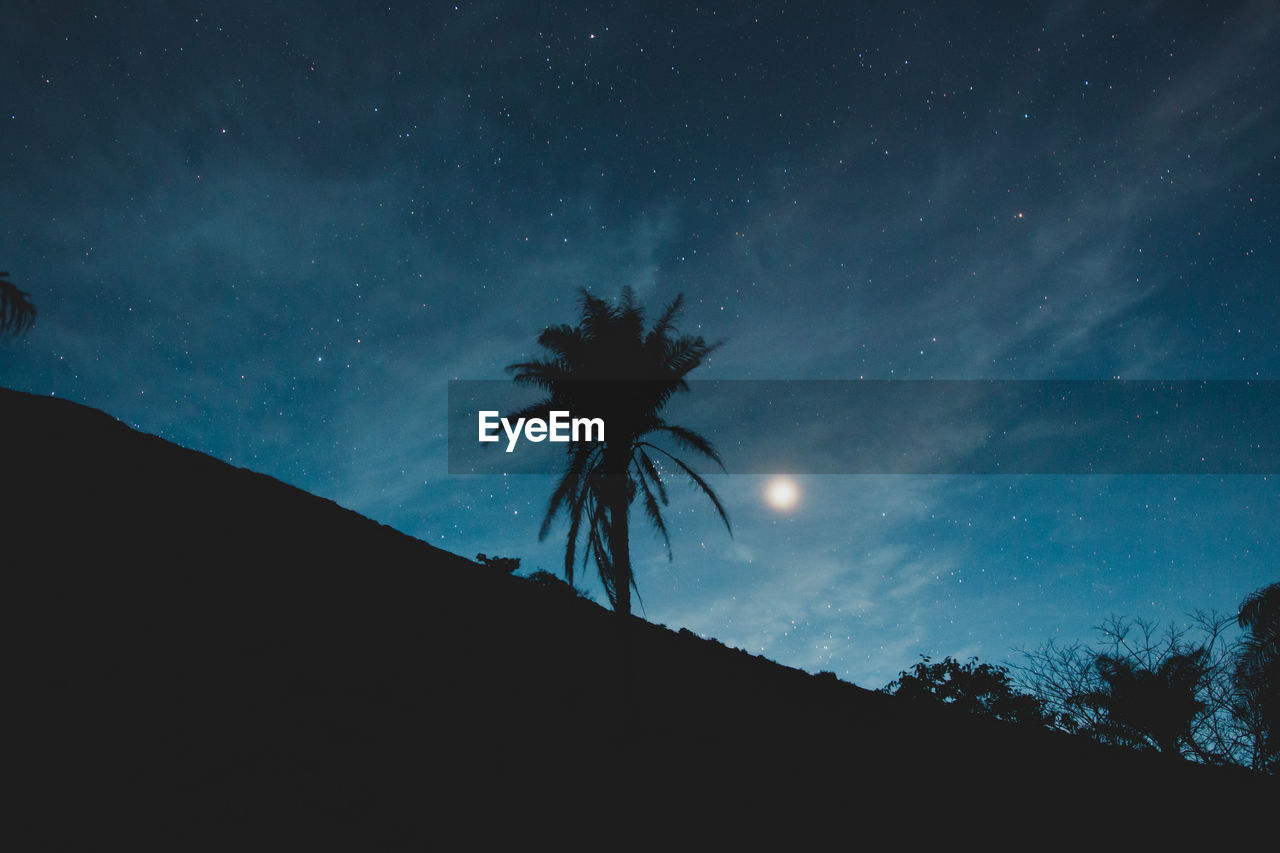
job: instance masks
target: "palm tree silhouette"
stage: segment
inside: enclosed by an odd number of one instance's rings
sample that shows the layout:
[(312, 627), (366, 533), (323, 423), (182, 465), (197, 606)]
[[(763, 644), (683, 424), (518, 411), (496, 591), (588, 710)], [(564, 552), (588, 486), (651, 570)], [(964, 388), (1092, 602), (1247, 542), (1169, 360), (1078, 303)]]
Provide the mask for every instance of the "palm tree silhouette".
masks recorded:
[(9, 272), (0, 272), (0, 335), (11, 334), (20, 335), (26, 332), (34, 322), (36, 314), (35, 306), (30, 300), (29, 295), (8, 280)]
[(1255, 766), (1272, 773), (1280, 769), (1280, 583), (1273, 583), (1248, 595), (1241, 604), (1238, 615), (1238, 624), (1249, 632), (1243, 639), (1235, 673), (1235, 679), (1247, 715), (1256, 720), (1258, 732)]
[(648, 440), (663, 433), (681, 447), (724, 465), (709, 441), (690, 429), (667, 423), (660, 413), (674, 393), (689, 390), (685, 377), (720, 345), (694, 336), (675, 335), (675, 324), (684, 300), (678, 295), (646, 334), (644, 313), (630, 288), (624, 288), (616, 307), (582, 289), (580, 299), (580, 323), (575, 326), (548, 326), (536, 341), (546, 353), (543, 358), (507, 366), (516, 383), (544, 389), (548, 397), (520, 412), (519, 417), (545, 417), (551, 410), (569, 411), (573, 416), (600, 417), (605, 423), (605, 441), (569, 443), (566, 468), (552, 495), (538, 538), (545, 538), (557, 516), (564, 511), (569, 519), (564, 576), (572, 584), (579, 539), (584, 540), (583, 567), (593, 559), (612, 608), (622, 616), (631, 613), (631, 594), (636, 585), (629, 550), (629, 509), (637, 495), (642, 496), (645, 514), (661, 535), (671, 560), (670, 537), (660, 509), (669, 503), (663, 472), (667, 465), (686, 475), (709, 498), (732, 535), (728, 516), (716, 493), (687, 463)]

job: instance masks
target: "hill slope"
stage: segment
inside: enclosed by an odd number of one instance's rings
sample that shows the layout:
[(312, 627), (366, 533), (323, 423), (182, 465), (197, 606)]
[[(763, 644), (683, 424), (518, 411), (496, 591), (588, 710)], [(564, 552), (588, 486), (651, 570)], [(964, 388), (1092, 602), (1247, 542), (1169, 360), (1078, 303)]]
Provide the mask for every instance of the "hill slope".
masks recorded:
[[(920, 708), (633, 619), (625, 626), (634, 656), (634, 684), (619, 675), (622, 622), (590, 602), (557, 596), (428, 545), (287, 485), (129, 429), (100, 412), (67, 402), (0, 389), (5, 581), (16, 753), (9, 769), (26, 791), (18, 829), (56, 849), (119, 836), (147, 849), (420, 847), (446, 828), (525, 833), (510, 815), (532, 811), (561, 828), (628, 825), (752, 834), (760, 824), (822, 827), (859, 835), (874, 825), (953, 837), (998, 826), (1041, 827), (1119, 799), (1138, 816), (1149, 807), (1167, 830), (1190, 817), (1170, 804), (1191, 798), (1201, 816), (1275, 795), (1275, 788), (1242, 774), (1148, 761), (1042, 731), (1024, 731)], [(1089, 828), (1084, 818), (1070, 818), (1064, 828)]]

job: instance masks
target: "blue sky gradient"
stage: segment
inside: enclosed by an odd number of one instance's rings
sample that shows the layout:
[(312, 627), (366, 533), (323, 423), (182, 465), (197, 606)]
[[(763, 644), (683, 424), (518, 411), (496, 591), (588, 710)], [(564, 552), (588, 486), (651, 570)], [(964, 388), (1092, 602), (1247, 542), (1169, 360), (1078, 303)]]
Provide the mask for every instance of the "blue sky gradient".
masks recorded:
[[(143, 430), (288, 482), (458, 553), (521, 556), (526, 570), (561, 567), (564, 527), (537, 541), (551, 478), (449, 476), (446, 451), (447, 381), (503, 378), (504, 365), (531, 357), (541, 328), (576, 319), (578, 288), (609, 296), (630, 285), (653, 312), (683, 292), (682, 331), (726, 342), (695, 379), (1278, 379), (1280, 171), (1280, 18), (1271, 2), (1028, 5), (752, 3), (748, 4), (440, 3), (360, 9), (344, 3), (12, 3), (0, 41), (0, 261), (41, 312), (29, 335), (0, 345), (0, 385), (85, 402)], [(1275, 476), (803, 476), (800, 505), (784, 514), (764, 504), (762, 476), (712, 475), (735, 526), (730, 539), (707, 501), (678, 487), (672, 499), (672, 563), (655, 535), (638, 526), (633, 539), (645, 615), (787, 663), (877, 688), (924, 654), (1007, 660), (1016, 646), (1085, 638), (1110, 613), (1168, 620), (1201, 607), (1232, 611), (1245, 594), (1277, 578), (1280, 487)]]

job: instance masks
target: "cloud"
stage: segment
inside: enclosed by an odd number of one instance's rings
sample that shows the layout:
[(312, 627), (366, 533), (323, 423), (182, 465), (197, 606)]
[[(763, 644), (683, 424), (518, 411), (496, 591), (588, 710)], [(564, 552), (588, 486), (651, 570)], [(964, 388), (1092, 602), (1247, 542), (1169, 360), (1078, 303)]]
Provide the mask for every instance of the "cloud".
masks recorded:
[[(901, 533), (938, 509), (953, 484), (945, 478), (843, 477), (797, 477), (806, 496), (800, 510), (783, 522), (759, 505), (762, 477), (718, 477), (738, 533), (734, 541), (709, 537), (709, 550), (693, 547), (673, 531), (679, 591), (657, 582), (651, 570), (642, 578), (651, 619), (677, 627), (685, 627), (751, 652), (813, 669), (837, 669), (844, 676), (864, 681), (906, 664), (931, 636), (929, 614), (948, 593), (944, 587), (951, 568), (965, 562), (964, 554), (936, 548), (925, 550)], [(691, 584), (690, 573), (695, 571), (699, 580)], [(830, 530), (843, 530), (833, 541)]]

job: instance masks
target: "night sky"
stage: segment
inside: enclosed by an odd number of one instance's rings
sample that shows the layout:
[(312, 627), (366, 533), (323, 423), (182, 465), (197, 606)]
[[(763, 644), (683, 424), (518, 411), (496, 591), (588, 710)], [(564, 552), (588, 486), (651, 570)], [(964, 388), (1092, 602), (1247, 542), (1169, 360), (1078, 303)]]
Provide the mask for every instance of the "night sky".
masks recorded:
[[(533, 357), (542, 327), (576, 320), (579, 287), (610, 298), (629, 285), (654, 315), (680, 292), (688, 302), (679, 330), (726, 342), (691, 379), (1279, 379), (1280, 15), (1274, 2), (977, 4), (723, 3), (47, 3), (7, 0), (0, 35), (0, 265), (39, 307), (28, 335), (0, 344), (0, 385), (90, 404), (144, 431), (273, 476), (451, 551), (522, 557), (523, 571), (562, 569), (565, 525), (537, 541), (553, 478), (448, 475), (446, 388), (450, 379), (503, 379), (505, 365)], [(1212, 475), (798, 476), (799, 502), (783, 511), (765, 502), (765, 476), (709, 475), (734, 522), (732, 539), (705, 498), (678, 485), (669, 514), (674, 562), (642, 522), (631, 538), (644, 615), (804, 669), (878, 688), (923, 655), (1012, 660), (1014, 647), (1092, 638), (1091, 627), (1112, 614), (1171, 620), (1199, 608), (1227, 611), (1280, 573), (1280, 477)], [(752, 411), (720, 413), (751, 429)]]

